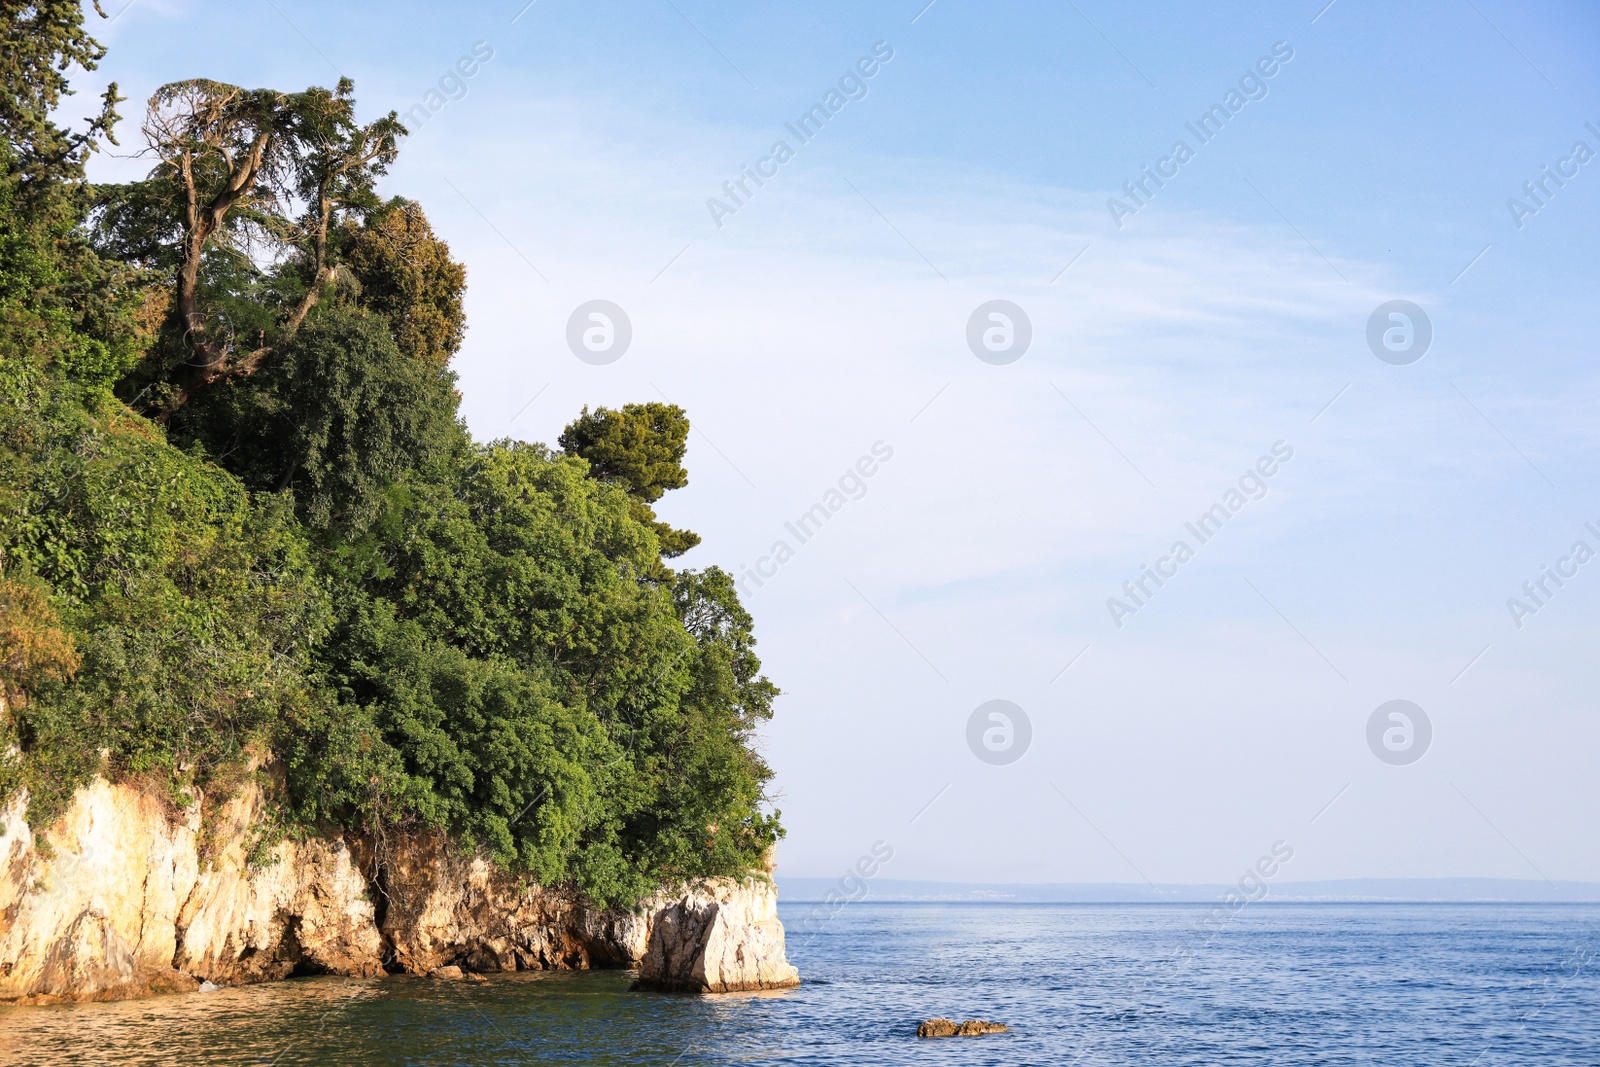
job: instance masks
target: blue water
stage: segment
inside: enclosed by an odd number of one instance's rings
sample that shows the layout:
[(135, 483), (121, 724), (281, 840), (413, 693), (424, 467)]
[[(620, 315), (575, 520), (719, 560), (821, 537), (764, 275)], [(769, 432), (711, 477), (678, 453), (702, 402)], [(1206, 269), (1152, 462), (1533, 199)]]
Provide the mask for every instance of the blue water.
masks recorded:
[[(626, 972), (506, 975), (481, 984), (321, 978), (116, 1004), (0, 1009), (0, 1064), (542, 1065), (547, 1064), (1066, 1064), (1255, 1065), (1600, 1065), (1600, 906), (1248, 905), (1213, 937), (1194, 929), (1208, 909), (1178, 905), (850, 904), (811, 936), (801, 931), (809, 905), (787, 903), (780, 909), (791, 930), (790, 953), (807, 982), (792, 992), (705, 998), (628, 993)], [(914, 1037), (917, 1021), (935, 1015), (1004, 1021), (1007, 1034), (931, 1041)]]

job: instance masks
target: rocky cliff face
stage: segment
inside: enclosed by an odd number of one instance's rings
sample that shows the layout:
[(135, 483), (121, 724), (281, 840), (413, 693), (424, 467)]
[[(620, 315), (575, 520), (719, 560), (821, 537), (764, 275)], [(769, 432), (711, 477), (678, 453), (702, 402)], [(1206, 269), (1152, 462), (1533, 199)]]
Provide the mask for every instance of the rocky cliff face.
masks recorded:
[(634, 988), (684, 992), (745, 991), (783, 988), (799, 985), (798, 971), (786, 960), (783, 928), (777, 916), (776, 888), (766, 879), (741, 884), (724, 881), (653, 902), (651, 931), (639, 966), (640, 977)]
[(374, 977), (387, 972), (423, 973), (451, 965), (478, 972), (606, 966), (640, 968), (639, 988), (716, 992), (797, 986), (799, 976), (786, 959), (774, 888), (766, 878), (721, 879), (650, 899), (635, 913), (594, 909), (571, 895), (517, 882), (481, 859), (462, 857), (433, 835), (392, 844), (379, 881), (366, 843), (337, 836), (280, 841), (262, 863), (246, 862), (262, 795), (252, 784), (207, 817), (204, 832), (197, 811), (176, 812), (131, 788), (99, 781), (79, 792), (67, 814), (45, 834), (47, 856), (22, 817), (22, 797), (0, 810), (0, 1000), (22, 1003), (115, 999), (196, 988), (203, 980), (226, 985), (321, 973)]

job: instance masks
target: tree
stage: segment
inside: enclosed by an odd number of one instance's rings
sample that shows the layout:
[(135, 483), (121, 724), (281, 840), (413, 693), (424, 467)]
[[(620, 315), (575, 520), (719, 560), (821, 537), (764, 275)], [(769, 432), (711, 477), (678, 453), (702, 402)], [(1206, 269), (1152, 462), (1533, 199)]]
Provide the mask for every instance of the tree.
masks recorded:
[(698, 534), (657, 521), (651, 505), (669, 490), (687, 486), (687, 470), (682, 466), (690, 424), (683, 409), (674, 405), (649, 402), (642, 404), (627, 404), (619, 411), (601, 407), (591, 413), (586, 405), (578, 419), (566, 427), (558, 441), (564, 450), (588, 460), (593, 478), (624, 487), (636, 502), (635, 516), (655, 529), (663, 556), (672, 559), (701, 542)]
[[(341, 693), (341, 710), (298, 736), (295, 779), (308, 816), (346, 822), (380, 809), (442, 827), (544, 884), (575, 883), (596, 900), (630, 903), (665, 881), (754, 870), (781, 829), (763, 807), (770, 771), (753, 748), (755, 729), (769, 717), (776, 689), (761, 673), (750, 627), (729, 574), (682, 572), (670, 583), (638, 580), (658, 564), (652, 534), (634, 518), (626, 491), (589, 476), (587, 463), (532, 444), (477, 445), (439, 482), (409, 483), (368, 535), (386, 565), (380, 573), (350, 569), (333, 595), (341, 620), (320, 651), (329, 687)], [(378, 781), (377, 801), (362, 783)]]
[(126, 285), (125, 269), (99, 258), (80, 227), (92, 204), (83, 166), (102, 138), (111, 140), (119, 97), (114, 83), (105, 91), (100, 112), (78, 130), (58, 126), (52, 117), (70, 93), (68, 72), (73, 66), (93, 71), (105, 50), (85, 32), (78, 0), (6, 5), (0, 12), (0, 71), (4, 77), (0, 100), (0, 327), (0, 374), (13, 386), (32, 369), (53, 364), (79, 379), (107, 386), (136, 362), (144, 337), (133, 320), (141, 301)]
[[(458, 400), (448, 363), (465, 327), (461, 299), (466, 272), (434, 234), (419, 205), (398, 198), (359, 215), (352, 211), (329, 237), (329, 260), (337, 258), (343, 284), (309, 311), (303, 325), (275, 346), (272, 357), (250, 373), (222, 378), (165, 414), (169, 438), (181, 447), (201, 446), (214, 460), (260, 491), (293, 490), (302, 518), (320, 531), (337, 524), (356, 534), (365, 528), (392, 485), (466, 439), (455, 423)], [(298, 275), (292, 262), (287, 275), (260, 271), (245, 258), (213, 253), (202, 276), (204, 298), (214, 315), (235, 333), (265, 336), (277, 329), (279, 309), (297, 300)], [(181, 238), (175, 231), (163, 236), (160, 205), (151, 203), (144, 189), (127, 189), (99, 220), (103, 248), (153, 264), (177, 264), (167, 250)]]
[(84, 30), (80, 0), (40, 0), (30, 3), (7, 3), (0, 17), (0, 80), (6, 91), (0, 94), (0, 130), (13, 154), (13, 163), (27, 188), (49, 193), (63, 184), (81, 180), (88, 155), (97, 149), (97, 137), (104, 136), (115, 145), (112, 129), (118, 117), (114, 106), (122, 100), (113, 82), (102, 97), (102, 111), (79, 133), (57, 126), (51, 119), (63, 96), (71, 93), (66, 72), (74, 64), (89, 72), (95, 69), (106, 50)]
[(419, 362), (442, 366), (450, 360), (461, 343), (465, 327), (463, 300), (466, 276), (464, 267), (450, 258), (449, 247), (435, 235), (419, 204), (399, 197), (368, 213), (359, 225), (345, 223), (346, 260), (360, 288), (360, 304), (389, 318), (397, 347), (404, 355)]
[(419, 361), (398, 350), (386, 318), (341, 300), (322, 305), (268, 366), (250, 378), (218, 384), (174, 414), (168, 431), (177, 442), (196, 442), (253, 489), (269, 492), (292, 490), (303, 522), (322, 532), (338, 524), (345, 532), (360, 533), (376, 518), (390, 488), (410, 473), (440, 460), (466, 437), (455, 423), (457, 401), (453, 375), (441, 365)]
[[(403, 128), (394, 112), (366, 126), (354, 120), (353, 82), (342, 78), (335, 90), (314, 87), (293, 95), (265, 89), (247, 90), (204, 78), (162, 85), (150, 98), (142, 131), (160, 163), (147, 181), (115, 191), (107, 198), (105, 227), (111, 244), (144, 251), (153, 259), (174, 261), (174, 312), (181, 331), (175, 381), (161, 401), (163, 421), (201, 390), (216, 383), (252, 376), (294, 336), (310, 313), (342, 275), (331, 236), (345, 215), (377, 207), (374, 183), (394, 159)], [(208, 303), (206, 269), (215, 252), (250, 272), (259, 263), (286, 259), (297, 286), (275, 286), (281, 301), (267, 322), (253, 321), (254, 337), (229, 319), (226, 302)]]

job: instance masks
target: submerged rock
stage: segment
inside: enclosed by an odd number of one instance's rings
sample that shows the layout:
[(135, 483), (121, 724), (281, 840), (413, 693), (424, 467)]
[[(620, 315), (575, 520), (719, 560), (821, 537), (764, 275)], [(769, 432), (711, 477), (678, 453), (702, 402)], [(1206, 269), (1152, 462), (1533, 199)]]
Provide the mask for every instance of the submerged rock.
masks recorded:
[(1004, 1024), (980, 1020), (968, 1020), (958, 1023), (940, 1016), (923, 1022), (918, 1027), (917, 1036), (921, 1038), (933, 1038), (953, 1036), (974, 1036), (1008, 1031), (1008, 1027)]

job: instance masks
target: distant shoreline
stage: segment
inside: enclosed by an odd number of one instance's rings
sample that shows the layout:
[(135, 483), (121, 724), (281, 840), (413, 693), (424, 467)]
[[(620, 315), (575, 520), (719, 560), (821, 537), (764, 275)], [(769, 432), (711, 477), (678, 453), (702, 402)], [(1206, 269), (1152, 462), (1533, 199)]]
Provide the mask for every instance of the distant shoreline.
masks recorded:
[[(1077, 907), (1209, 907), (1218, 903), (1217, 898), (1134, 901), (1100, 900), (1025, 900), (870, 898), (851, 903), (855, 905), (978, 906), (1029, 907), (1048, 906)], [(1600, 907), (1600, 900), (1553, 899), (1544, 901), (1501, 899), (1452, 900), (1444, 899), (1415, 900), (1399, 899), (1305, 899), (1257, 900), (1250, 905), (1299, 906), (1407, 906), (1418, 907), (1441, 906), (1496, 907)], [(825, 898), (796, 897), (779, 901), (781, 905), (826, 904)]]
[[(836, 878), (777, 877), (780, 900), (787, 904), (837, 901), (842, 897), (856, 903), (978, 904), (1183, 904), (1214, 905), (1235, 887), (1224, 884), (1057, 883), (966, 883), (862, 878), (855, 893), (845, 896)], [(1600, 883), (1476, 878), (1439, 879), (1359, 879), (1274, 883), (1269, 893), (1255, 903), (1298, 904), (1600, 904)]]

